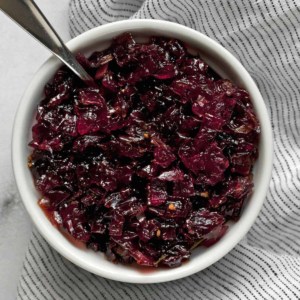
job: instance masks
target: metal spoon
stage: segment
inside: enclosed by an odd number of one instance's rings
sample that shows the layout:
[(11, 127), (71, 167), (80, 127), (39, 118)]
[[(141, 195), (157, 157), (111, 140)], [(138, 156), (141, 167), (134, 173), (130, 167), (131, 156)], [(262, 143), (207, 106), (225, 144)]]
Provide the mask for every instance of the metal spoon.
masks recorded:
[(34, 1), (30, 0), (0, 0), (0, 9), (25, 30), (34, 37), (54, 54), (80, 78), (88, 85), (95, 85), (93, 78), (89, 75), (77, 61), (73, 54), (69, 50), (38, 7)]

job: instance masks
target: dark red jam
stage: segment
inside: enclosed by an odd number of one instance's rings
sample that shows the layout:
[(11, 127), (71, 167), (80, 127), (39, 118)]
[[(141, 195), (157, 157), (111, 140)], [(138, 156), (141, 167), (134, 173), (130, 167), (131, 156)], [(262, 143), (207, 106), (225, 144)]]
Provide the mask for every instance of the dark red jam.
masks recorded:
[(136, 262), (141, 265), (177, 267), (191, 255), (191, 251), (198, 246), (208, 247), (220, 239), (227, 230), (227, 221), (238, 219), (245, 200), (253, 192), (252, 169), (257, 156), (260, 127), (248, 94), (228, 80), (222, 79), (199, 57), (189, 54), (184, 43), (176, 39), (153, 37), (145, 44), (138, 43), (127, 33), (115, 38), (109, 49), (95, 52), (88, 59), (78, 54), (78, 60), (95, 80), (97, 87), (87, 87), (64, 66), (55, 75), (52, 82), (45, 86), (44, 98), (38, 106), (35, 124), (32, 129), (32, 140), (29, 145), (33, 148), (29, 163), (36, 187), (43, 197), (39, 202), (51, 221), (59, 228), (66, 231), (76, 240), (82, 242), (95, 251), (103, 251), (111, 261), (127, 263)]

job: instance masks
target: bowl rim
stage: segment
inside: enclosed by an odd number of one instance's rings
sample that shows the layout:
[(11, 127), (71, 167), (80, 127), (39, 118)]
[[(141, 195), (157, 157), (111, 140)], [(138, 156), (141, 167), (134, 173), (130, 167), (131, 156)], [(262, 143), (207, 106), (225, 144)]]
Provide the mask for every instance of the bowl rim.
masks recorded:
[[(264, 167), (257, 197), (255, 199), (256, 202), (251, 213), (248, 213), (247, 217), (241, 217), (239, 221), (240, 227), (231, 238), (222, 243), (222, 249), (212, 248), (212, 255), (200, 264), (190, 264), (190, 268), (181, 269), (181, 267), (173, 269), (171, 271), (151, 276), (145, 276), (142, 274), (135, 276), (124, 276), (111, 271), (107, 269), (102, 269), (96, 266), (88, 264), (80, 257), (65, 246), (58, 243), (49, 228), (52, 224), (44, 222), (37, 218), (36, 210), (40, 209), (37, 204), (32, 198), (28, 197), (29, 193), (21, 171), (26, 168), (22, 154), (22, 149), (21, 138), (24, 133), (23, 123), (26, 119), (26, 112), (29, 108), (28, 99), (36, 87), (37, 78), (43, 74), (43, 70), (58, 60), (53, 55), (40, 67), (31, 80), (19, 104), (15, 117), (13, 129), (12, 144), (12, 158), (13, 170), (18, 190), (25, 207), (33, 222), (38, 230), (51, 246), (62, 255), (76, 265), (92, 273), (106, 278), (129, 283), (157, 283), (179, 279), (193, 274), (206, 268), (220, 259), (236, 246), (248, 231), (253, 224), (261, 209), (268, 189), (271, 176), (273, 160), (273, 137), (271, 125), (266, 107), (262, 97), (255, 83), (249, 74), (239, 61), (227, 50), (218, 43), (205, 35), (188, 27), (168, 21), (148, 19), (138, 19), (136, 20), (123, 20), (99, 26), (92, 29), (78, 36), (66, 43), (69, 48), (73, 51), (94, 37), (104, 33), (108, 33), (117, 31), (121, 28), (131, 27), (133, 29), (143, 27), (154, 29), (160, 27), (170, 28), (169, 30), (181, 32), (183, 34), (193, 34), (204, 43), (218, 51), (223, 60), (229, 61), (237, 69), (240, 76), (244, 78), (252, 89), (252, 98), (255, 98), (255, 103), (258, 108), (257, 112), (262, 129), (261, 137), (264, 139), (264, 144), (269, 146), (263, 148)], [(216, 245), (223, 241), (221, 240)]]

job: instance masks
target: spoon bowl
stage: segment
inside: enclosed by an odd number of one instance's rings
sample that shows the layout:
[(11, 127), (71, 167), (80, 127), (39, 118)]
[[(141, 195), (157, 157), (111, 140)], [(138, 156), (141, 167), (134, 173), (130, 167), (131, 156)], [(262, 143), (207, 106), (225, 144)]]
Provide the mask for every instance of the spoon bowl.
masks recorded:
[(243, 237), (253, 224), (263, 204), (269, 185), (272, 167), (273, 147), (271, 126), (266, 107), (258, 88), (249, 74), (237, 59), (219, 44), (201, 33), (181, 25), (169, 22), (157, 20), (130, 20), (112, 23), (95, 28), (77, 37), (68, 43), (68, 47), (75, 53), (79, 51), (88, 56), (96, 50), (103, 50), (110, 46), (113, 38), (124, 32), (131, 32), (137, 41), (142, 41), (153, 35), (176, 38), (181, 40), (197, 51), (201, 56), (221, 77), (230, 79), (237, 85), (246, 89), (249, 93), (261, 126), (261, 131), (259, 147), (259, 158), (255, 164), (254, 175), (254, 191), (244, 207), (239, 220), (230, 226), (228, 231), (221, 240), (209, 248), (199, 248), (195, 249), (190, 259), (180, 267), (172, 269), (162, 268), (153, 269), (137, 267), (130, 265), (114, 264), (107, 260), (103, 254), (84, 248), (77, 247), (52, 225), (37, 203), (40, 196), (36, 190), (29, 170), (27, 166), (27, 158), (32, 150), (27, 146), (31, 138), (30, 134), (37, 105), (42, 98), (44, 85), (49, 82), (61, 64), (55, 57), (50, 58), (40, 69), (33, 78), (22, 99), (16, 116), (13, 134), (12, 153), (14, 173), (20, 194), (26, 208), (34, 223), (44, 238), (62, 255), (80, 267), (100, 276), (119, 281), (135, 283), (156, 283), (178, 279), (202, 270), (213, 264), (229, 252)]

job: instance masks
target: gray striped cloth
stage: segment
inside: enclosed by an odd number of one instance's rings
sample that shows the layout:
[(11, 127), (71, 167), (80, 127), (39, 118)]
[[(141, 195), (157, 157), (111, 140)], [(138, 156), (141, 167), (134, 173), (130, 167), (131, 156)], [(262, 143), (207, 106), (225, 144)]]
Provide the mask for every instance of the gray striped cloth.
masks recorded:
[(111, 0), (72, 0), (70, 4), (70, 34), (74, 36), (100, 24), (128, 18), (152, 18), (163, 19), (183, 24), (199, 31), (218, 41), (238, 58), (251, 74), (261, 90), (271, 116), (275, 139), (275, 160), (272, 180), (265, 204), (254, 226), (237, 247), (217, 263), (203, 271), (186, 278), (172, 282), (153, 285), (137, 285), (121, 283), (103, 279), (78, 268), (55, 252), (35, 230), (33, 234), (26, 257), (18, 289), (18, 299), (74, 299), (214, 299), (300, 299), (300, 127), (300, 52), (300, 0)]

